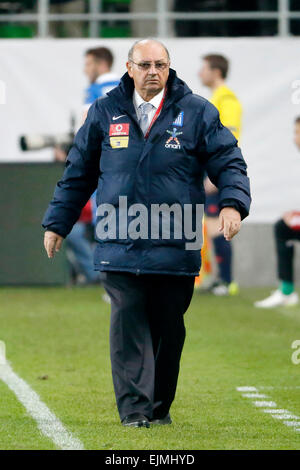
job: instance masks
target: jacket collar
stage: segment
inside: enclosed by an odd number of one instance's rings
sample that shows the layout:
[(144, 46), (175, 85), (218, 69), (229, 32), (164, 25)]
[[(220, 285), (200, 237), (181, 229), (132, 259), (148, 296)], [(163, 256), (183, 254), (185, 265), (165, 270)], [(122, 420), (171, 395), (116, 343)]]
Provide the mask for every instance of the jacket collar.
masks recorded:
[[(106, 94), (112, 98), (124, 109), (132, 113), (131, 114), (135, 112), (133, 104), (133, 98), (134, 84), (133, 80), (129, 76), (127, 71), (122, 77), (119, 85)], [(185, 82), (178, 78), (175, 70), (170, 69), (167, 84), (167, 93), (164, 108), (168, 107), (172, 104), (177, 102), (184, 96), (192, 92)]]

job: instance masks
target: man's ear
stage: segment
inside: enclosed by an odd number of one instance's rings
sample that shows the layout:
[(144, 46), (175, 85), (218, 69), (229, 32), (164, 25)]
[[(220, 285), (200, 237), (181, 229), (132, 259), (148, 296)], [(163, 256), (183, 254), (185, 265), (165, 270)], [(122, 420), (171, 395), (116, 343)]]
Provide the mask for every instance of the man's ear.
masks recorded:
[(132, 66), (130, 62), (128, 62), (130, 61), (126, 62), (126, 65), (128, 73), (131, 78), (133, 78), (132, 72), (131, 68), (132, 70)]

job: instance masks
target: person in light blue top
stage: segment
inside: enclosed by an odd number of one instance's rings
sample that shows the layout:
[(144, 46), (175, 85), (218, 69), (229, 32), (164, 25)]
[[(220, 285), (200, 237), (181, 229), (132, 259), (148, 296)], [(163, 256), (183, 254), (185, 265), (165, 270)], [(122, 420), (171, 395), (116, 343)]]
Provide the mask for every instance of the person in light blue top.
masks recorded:
[(90, 84), (85, 90), (84, 105), (84, 120), (88, 110), (92, 103), (98, 98), (105, 95), (119, 84), (119, 78), (115, 73), (111, 72), (114, 58), (112, 53), (108, 48), (102, 47), (87, 50), (85, 54), (85, 62), (84, 71), (89, 80)]

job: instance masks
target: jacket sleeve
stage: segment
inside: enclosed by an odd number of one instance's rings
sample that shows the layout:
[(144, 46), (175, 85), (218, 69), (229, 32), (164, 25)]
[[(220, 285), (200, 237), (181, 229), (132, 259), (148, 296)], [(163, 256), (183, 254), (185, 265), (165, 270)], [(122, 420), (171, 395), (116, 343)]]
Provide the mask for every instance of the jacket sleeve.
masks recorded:
[(100, 170), (100, 162), (102, 134), (96, 118), (98, 105), (96, 101), (90, 108), (85, 122), (76, 134), (73, 145), (68, 155), (64, 172), (62, 178), (56, 185), (53, 198), (49, 205), (42, 222), (42, 226), (47, 229), (55, 232), (64, 237), (66, 237), (78, 219), (83, 208), (97, 187)]
[(209, 177), (219, 190), (219, 204), (221, 208), (227, 206), (237, 207), (243, 220), (249, 213), (251, 200), (249, 179), (247, 176), (247, 166), (243, 157), (240, 149), (237, 145), (237, 141), (230, 131), (221, 124), (218, 111), (211, 103), (206, 102), (202, 118), (201, 127), (199, 131), (200, 135), (200, 139), (198, 149), (201, 162), (204, 162), (205, 168)]

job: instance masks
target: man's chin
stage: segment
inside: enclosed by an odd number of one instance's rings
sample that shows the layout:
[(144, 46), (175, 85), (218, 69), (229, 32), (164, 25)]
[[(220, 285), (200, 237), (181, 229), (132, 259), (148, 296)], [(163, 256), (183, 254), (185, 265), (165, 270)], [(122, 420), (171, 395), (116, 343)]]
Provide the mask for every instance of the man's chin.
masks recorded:
[(160, 82), (156, 82), (152, 81), (154, 82), (149, 82), (147, 83), (145, 89), (148, 91), (146, 92), (155, 93), (159, 93), (163, 88), (163, 87)]

